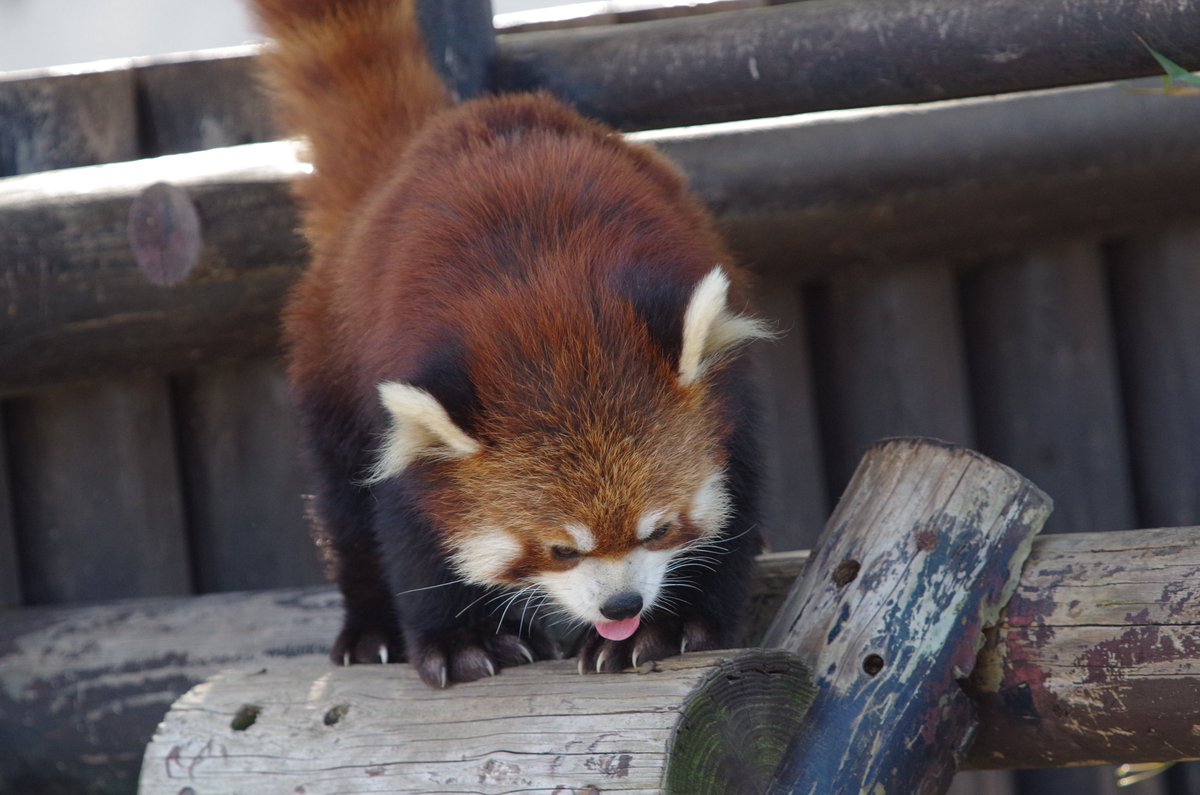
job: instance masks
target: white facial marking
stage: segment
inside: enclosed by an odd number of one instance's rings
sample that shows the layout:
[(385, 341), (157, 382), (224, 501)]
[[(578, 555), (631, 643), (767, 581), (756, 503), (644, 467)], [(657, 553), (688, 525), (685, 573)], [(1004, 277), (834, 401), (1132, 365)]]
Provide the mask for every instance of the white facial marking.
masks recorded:
[(486, 528), (468, 537), (451, 553), (450, 558), (455, 569), (467, 580), (479, 584), (495, 584), (499, 578), (523, 552), (522, 544), (509, 533), (499, 528)]
[(738, 347), (751, 341), (775, 336), (763, 320), (733, 313), (727, 308), (727, 296), (730, 280), (718, 264), (701, 280), (693, 291), (684, 316), (682, 345), (679, 369), (679, 381), (686, 386), (696, 383), (709, 369)]
[(644, 513), (639, 520), (637, 525), (636, 534), (639, 541), (643, 541), (650, 536), (661, 523), (668, 518), (668, 509), (661, 509)]
[(619, 559), (587, 558), (568, 571), (541, 573), (535, 582), (554, 598), (557, 603), (579, 620), (597, 622), (606, 620), (600, 612), (600, 606), (612, 596), (631, 591), (642, 595), (643, 611), (650, 608), (659, 596), (668, 565), (673, 555), (673, 551), (651, 551), (638, 548)]
[(413, 461), (420, 458), (463, 458), (478, 452), (480, 445), (456, 425), (439, 402), (426, 391), (410, 385), (384, 381), (378, 388), (381, 401), (391, 416), (391, 425), (387, 433), (385, 442), (367, 482), (377, 482), (400, 474)]
[(715, 535), (719, 533), (728, 519), (732, 506), (725, 484), (724, 472), (717, 471), (707, 477), (693, 496), (688, 514), (692, 521), (704, 529), (706, 535)]
[(589, 553), (595, 549), (596, 543), (595, 538), (591, 530), (586, 526), (580, 523), (571, 522), (564, 525), (564, 529), (573, 540), (576, 549), (580, 552), (585, 554)]

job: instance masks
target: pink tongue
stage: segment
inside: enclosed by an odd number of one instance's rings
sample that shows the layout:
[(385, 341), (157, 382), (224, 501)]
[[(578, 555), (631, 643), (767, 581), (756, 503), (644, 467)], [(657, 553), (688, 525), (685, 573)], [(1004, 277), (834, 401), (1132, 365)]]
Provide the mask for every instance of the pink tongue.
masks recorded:
[(640, 616), (635, 616), (632, 618), (619, 621), (596, 622), (595, 627), (598, 633), (605, 639), (617, 641), (623, 640), (631, 636), (637, 629), (640, 623)]

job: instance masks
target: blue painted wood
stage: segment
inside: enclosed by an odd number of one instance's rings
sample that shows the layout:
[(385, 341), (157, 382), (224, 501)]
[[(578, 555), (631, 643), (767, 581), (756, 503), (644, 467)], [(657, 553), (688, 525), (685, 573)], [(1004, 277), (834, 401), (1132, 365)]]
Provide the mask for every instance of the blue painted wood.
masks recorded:
[(984, 626), (994, 623), (1013, 590), (1033, 538), (1049, 515), (1050, 499), (1020, 475), (969, 450), (927, 440), (898, 439), (880, 443), (868, 452), (832, 517), (803, 575), (797, 581), (764, 642), (796, 653), (814, 669), (819, 693), (776, 775), (771, 792), (817, 794), (841, 792), (943, 793), (947, 789), (976, 726), (975, 709), (958, 684), (973, 669)]

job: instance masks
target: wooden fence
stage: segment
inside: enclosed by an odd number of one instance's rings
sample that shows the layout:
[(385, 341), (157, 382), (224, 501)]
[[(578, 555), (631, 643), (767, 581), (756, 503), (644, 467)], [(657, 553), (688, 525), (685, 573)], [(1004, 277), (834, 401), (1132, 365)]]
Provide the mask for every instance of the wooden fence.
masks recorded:
[[(1200, 66), (1200, 14), (1195, 3), (1051, 2), (1022, 15), (1015, 0), (980, 1), (972, 22), (951, 3), (813, 1), (629, 25), (498, 34), (492, 70), (452, 76), (466, 95), (488, 82), (498, 90), (544, 86), (627, 130), (721, 121), (705, 127), (638, 132), (678, 161), (741, 257), (757, 270), (760, 305), (787, 335), (757, 353), (767, 412), (768, 536), (777, 551), (810, 547), (863, 449), (883, 436), (918, 433), (969, 445), (1027, 475), (1056, 500), (1048, 533), (1200, 524), (1200, 178), (1200, 100), (1158, 92), (1158, 81), (1122, 82), (1158, 69), (1131, 31), (1190, 69)], [(303, 481), (278, 364), (275, 313), (304, 256), (285, 184), (301, 170), (290, 145), (274, 143), (252, 75), (253, 52), (238, 51), (6, 77), (0, 85), (0, 222), (0, 498), (0, 604), (7, 604), (0, 643), (33, 615), (29, 606), (317, 584), (322, 575), (303, 520)], [(174, 185), (199, 219), (197, 260), (162, 286), (146, 277), (128, 242), (129, 210), (158, 181)], [(1070, 770), (995, 776), (972, 790), (1030, 795), (1073, 787), (1105, 793), (1112, 773)], [(1178, 767), (1140, 791), (1177, 794), (1198, 783), (1194, 771)], [(118, 788), (132, 773), (111, 759), (95, 762), (99, 778)], [(0, 747), (28, 736), (3, 707), (0, 703)], [(42, 770), (41, 791), (77, 787)], [(0, 656), (0, 694), (18, 678)], [(0, 766), (0, 787), (13, 785), (16, 768)], [(476, 51), (464, 33), (445, 43)]]

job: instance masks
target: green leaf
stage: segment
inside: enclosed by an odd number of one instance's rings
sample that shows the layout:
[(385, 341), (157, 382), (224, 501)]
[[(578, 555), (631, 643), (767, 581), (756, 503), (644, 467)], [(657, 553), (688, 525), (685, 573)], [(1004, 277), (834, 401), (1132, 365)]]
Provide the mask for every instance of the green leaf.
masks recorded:
[(1189, 86), (1200, 87), (1200, 76), (1191, 73), (1152, 48), (1141, 36), (1134, 34), (1135, 36), (1155, 59), (1165, 71), (1166, 75), (1165, 79), (1169, 88), (1171, 83), (1177, 83)]

